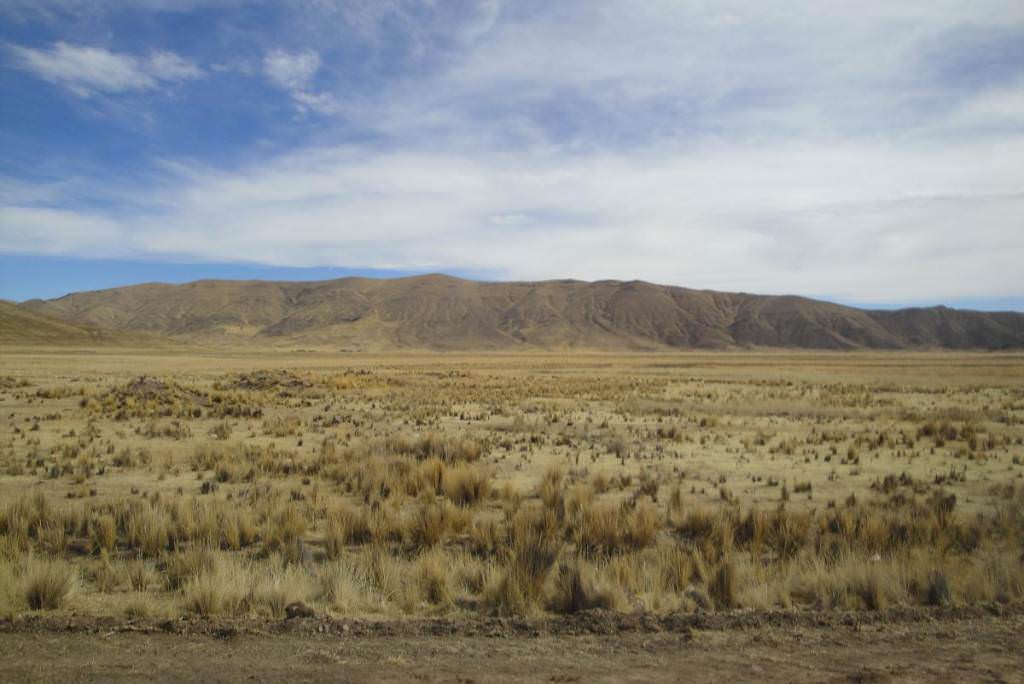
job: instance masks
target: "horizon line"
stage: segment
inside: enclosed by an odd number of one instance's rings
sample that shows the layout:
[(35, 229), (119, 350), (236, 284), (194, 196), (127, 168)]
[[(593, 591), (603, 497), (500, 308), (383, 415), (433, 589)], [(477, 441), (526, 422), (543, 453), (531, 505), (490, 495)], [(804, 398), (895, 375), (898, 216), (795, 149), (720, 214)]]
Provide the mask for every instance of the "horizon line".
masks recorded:
[[(179, 286), (205, 282), (238, 282), (323, 283), (340, 280), (357, 279), (381, 281), (436, 277), (485, 284), (547, 283), (570, 282), (585, 284), (612, 283), (637, 283), (707, 292), (772, 297), (794, 297), (870, 311), (947, 308), (956, 310), (995, 313), (1024, 313), (1024, 296), (969, 296), (928, 300), (911, 298), (881, 301), (823, 294), (809, 294), (700, 287), (635, 278), (628, 279), (609, 277), (590, 279), (572, 277), (531, 279), (500, 278), (490, 274), (456, 269), (413, 271), (394, 269), (316, 266), (277, 266), (248, 262), (182, 262), (149, 260), (99, 259), (0, 254), (0, 288), (0, 298), (19, 305), (34, 300), (54, 301), (73, 295), (144, 286)], [(30, 261), (43, 266), (88, 264), (94, 269), (62, 271), (67, 283), (66, 289), (55, 290), (59, 285), (51, 279), (37, 283), (36, 292), (27, 296), (10, 296), (9, 288), (27, 290), (25, 281), (17, 278), (19, 268), (10, 268), (12, 261)], [(131, 272), (140, 268), (175, 271), (149, 279), (132, 277)], [(115, 266), (100, 273), (100, 265)], [(194, 278), (187, 271), (203, 271)], [(108, 281), (90, 283), (106, 276)], [(118, 278), (116, 266), (125, 274)], [(40, 276), (39, 271), (33, 269), (32, 276)]]

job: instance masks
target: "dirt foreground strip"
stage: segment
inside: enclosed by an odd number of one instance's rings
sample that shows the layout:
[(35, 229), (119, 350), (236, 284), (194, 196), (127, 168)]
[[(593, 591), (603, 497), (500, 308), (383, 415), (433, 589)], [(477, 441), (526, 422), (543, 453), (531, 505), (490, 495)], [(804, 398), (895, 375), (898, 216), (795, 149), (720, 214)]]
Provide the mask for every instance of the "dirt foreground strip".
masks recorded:
[(0, 677), (5, 681), (373, 681), (551, 681), (844, 682), (1024, 682), (1024, 614), (1019, 610), (952, 609), (941, 611), (890, 611), (875, 615), (811, 613), (732, 614), (657, 618), (591, 613), (558, 620), (423, 620), (380, 622), (306, 619), (275, 623), (202, 621), (128, 622), (74, 617), (24, 618), (0, 623)]
[(225, 639), (240, 636), (321, 635), (354, 638), (394, 637), (524, 637), (674, 633), (687, 634), (694, 631), (730, 631), (763, 628), (845, 628), (857, 630), (888, 625), (922, 623), (955, 623), (985, 619), (1024, 620), (1024, 605), (990, 603), (986, 605), (954, 607), (897, 607), (879, 611), (749, 610), (660, 614), (615, 612), (597, 609), (561, 616), (529, 618), (481, 617), (386, 619), (333, 618), (325, 616), (279, 620), (185, 617), (175, 619), (102, 617), (73, 614), (24, 614), (11, 618), (0, 618), (0, 635), (16, 633), (76, 633), (80, 634), (159, 633), (186, 636), (206, 636)]

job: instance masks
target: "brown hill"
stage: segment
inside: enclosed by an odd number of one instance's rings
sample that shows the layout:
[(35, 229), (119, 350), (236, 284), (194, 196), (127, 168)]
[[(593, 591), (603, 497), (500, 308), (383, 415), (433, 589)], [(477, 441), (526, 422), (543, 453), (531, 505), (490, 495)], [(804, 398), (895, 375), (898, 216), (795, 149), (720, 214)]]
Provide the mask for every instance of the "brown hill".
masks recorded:
[(870, 311), (792, 296), (764, 296), (696, 290), (633, 281), (558, 281), (487, 283), (433, 275), (394, 279), (346, 278), (321, 282), (199, 281), (182, 285), (150, 284), (73, 294), (53, 300), (33, 300), (20, 305), (21, 310), (57, 318), (76, 325), (162, 334), (185, 339), (244, 339), (374, 350), (401, 348), (468, 350), (529, 349), (611, 349), (721, 348), (755, 346), (827, 349), (904, 348), (998, 349), (1024, 347), (1024, 314), (963, 311), (943, 308)]
[(9, 346), (66, 346), (129, 345), (140, 342), (140, 335), (107, 330), (103, 330), (90, 326), (71, 323), (40, 314), (6, 301), (0, 301), (0, 345)]

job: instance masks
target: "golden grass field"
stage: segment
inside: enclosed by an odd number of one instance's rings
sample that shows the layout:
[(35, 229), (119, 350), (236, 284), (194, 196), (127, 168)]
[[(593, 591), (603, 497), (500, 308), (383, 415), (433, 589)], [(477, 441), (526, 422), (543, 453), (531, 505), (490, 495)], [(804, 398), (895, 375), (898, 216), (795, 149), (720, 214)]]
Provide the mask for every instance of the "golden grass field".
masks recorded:
[(876, 611), (899, 606), (965, 606), (1018, 603), (1024, 596), (1024, 356), (1013, 354), (893, 353), (753, 353), (461, 355), (92, 351), (7, 349), (0, 362), (0, 612), (139, 617), (281, 618), (310, 615), (384, 618), (561, 615), (591, 608), (657, 615), (742, 609)]

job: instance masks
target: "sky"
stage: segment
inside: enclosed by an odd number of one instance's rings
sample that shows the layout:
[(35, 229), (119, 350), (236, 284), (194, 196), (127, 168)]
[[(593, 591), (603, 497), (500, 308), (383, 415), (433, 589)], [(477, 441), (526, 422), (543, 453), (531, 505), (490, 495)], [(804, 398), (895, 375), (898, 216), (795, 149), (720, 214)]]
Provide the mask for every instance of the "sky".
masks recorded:
[(357, 274), (385, 276), (440, 272), (486, 280), (631, 279), (717, 290), (803, 295), (869, 306), (945, 305), (1024, 310), (1024, 4), (1018, 0), (864, 2), (684, 0), (0, 0), (0, 297), (17, 301), (145, 281), (181, 282), (205, 277), (311, 279)]

